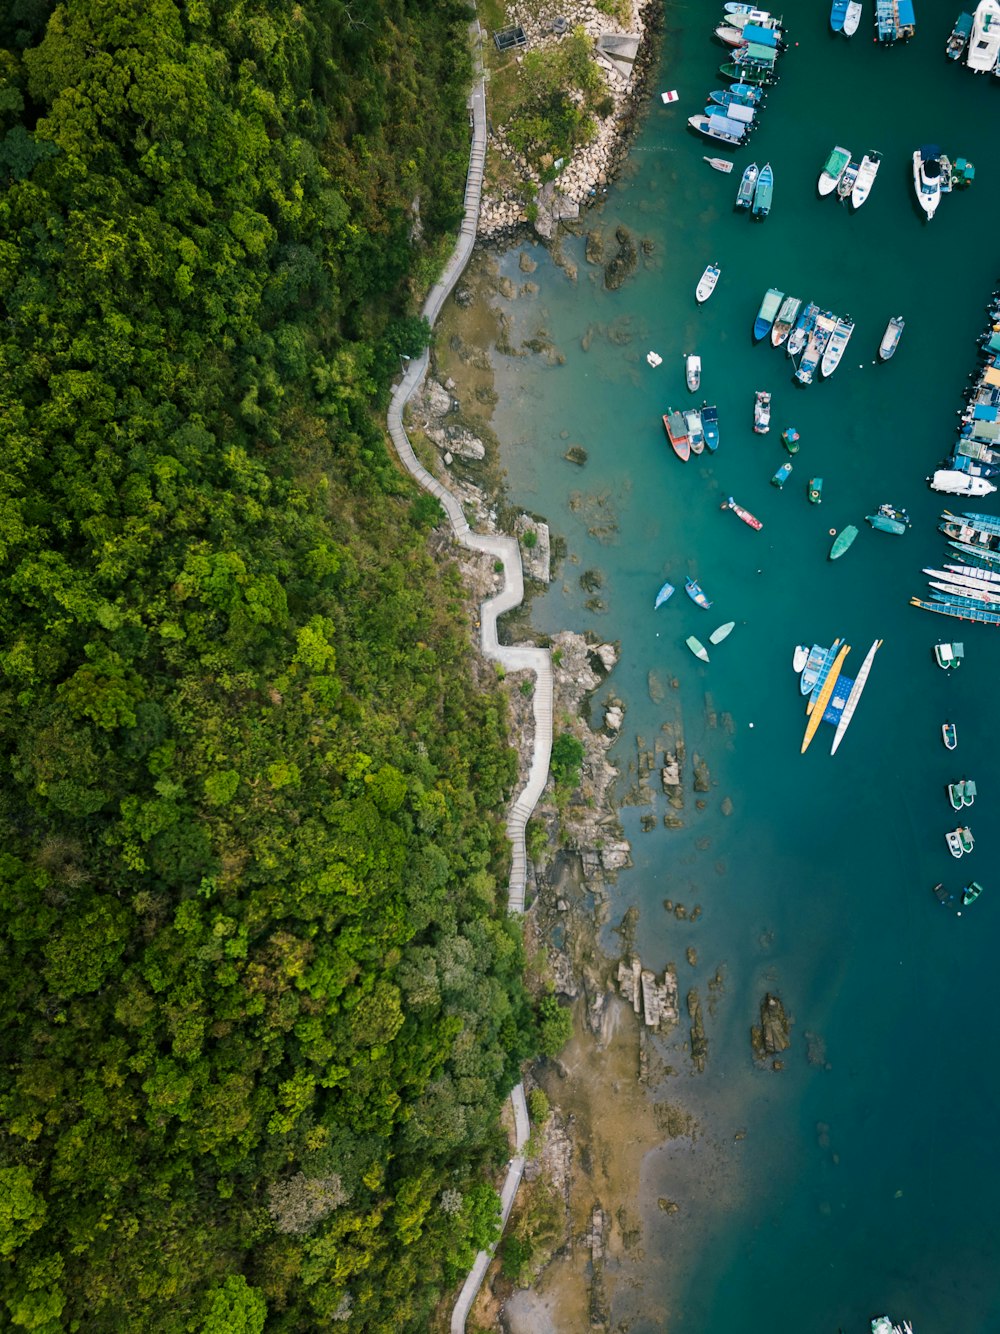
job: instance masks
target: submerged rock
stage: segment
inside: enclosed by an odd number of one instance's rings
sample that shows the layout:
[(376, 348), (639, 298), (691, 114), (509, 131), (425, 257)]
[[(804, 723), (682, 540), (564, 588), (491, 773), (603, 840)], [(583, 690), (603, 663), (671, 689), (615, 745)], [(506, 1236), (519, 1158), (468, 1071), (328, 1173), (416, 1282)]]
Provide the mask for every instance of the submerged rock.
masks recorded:
[(567, 450), (563, 456), (566, 460), (578, 466), (583, 466), (586, 464), (588, 457), (587, 451), (582, 447), (578, 445), (573, 445)]
[(615, 234), (618, 245), (618, 252), (605, 266), (604, 275), (605, 287), (609, 290), (618, 290), (636, 268), (638, 257), (637, 248), (628, 230), (623, 226), (618, 226)]
[[(768, 991), (760, 1004), (760, 1024), (751, 1028), (751, 1045), (756, 1059), (763, 1061), (787, 1049), (790, 1045), (790, 1023), (780, 999)], [(780, 1062), (775, 1068), (781, 1068)]]

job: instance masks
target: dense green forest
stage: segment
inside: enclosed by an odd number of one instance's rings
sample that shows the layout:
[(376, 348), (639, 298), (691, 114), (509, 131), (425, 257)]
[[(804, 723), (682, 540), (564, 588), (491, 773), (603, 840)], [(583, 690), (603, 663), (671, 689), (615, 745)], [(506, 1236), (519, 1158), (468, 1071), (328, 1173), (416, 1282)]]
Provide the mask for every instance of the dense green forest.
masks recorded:
[(497, 1109), (537, 1039), (538, 1019), (523, 988), (521, 937), (505, 915), (503, 810), (515, 776), (501, 698), (472, 688), (460, 577), (428, 556), (428, 535), (440, 512), (393, 467), (379, 422), (391, 376), (427, 336), (414, 298), (459, 216), (467, 155), (468, 8), (453, 0), (9, 0), (0, 9), (0, 900), (2, 1064), (0, 1090), (0, 1325), (37, 1332), (422, 1330), (497, 1223), (491, 1173), (509, 1155)]

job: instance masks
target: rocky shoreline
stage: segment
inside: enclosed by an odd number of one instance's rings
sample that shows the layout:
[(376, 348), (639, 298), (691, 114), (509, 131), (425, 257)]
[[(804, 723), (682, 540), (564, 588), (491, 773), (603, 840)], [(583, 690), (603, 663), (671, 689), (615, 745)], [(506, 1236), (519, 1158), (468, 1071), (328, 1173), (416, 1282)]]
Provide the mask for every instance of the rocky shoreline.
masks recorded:
[(560, 221), (575, 221), (586, 207), (601, 201), (627, 156), (642, 113), (663, 13), (656, 0), (633, 0), (628, 21), (622, 24), (590, 0), (546, 0), (540, 7), (523, 0), (508, 7), (508, 23), (522, 27), (530, 47), (538, 49), (557, 42), (566, 31), (581, 27), (594, 42), (595, 60), (605, 80), (610, 111), (598, 120), (593, 140), (577, 149), (554, 180), (543, 181), (522, 154), (515, 150), (500, 127), (491, 130), (487, 147), (488, 180), (491, 157), (513, 170), (522, 185), (492, 192), (484, 187), (477, 234), (480, 241), (493, 243), (512, 238), (529, 228), (544, 240), (552, 240)]

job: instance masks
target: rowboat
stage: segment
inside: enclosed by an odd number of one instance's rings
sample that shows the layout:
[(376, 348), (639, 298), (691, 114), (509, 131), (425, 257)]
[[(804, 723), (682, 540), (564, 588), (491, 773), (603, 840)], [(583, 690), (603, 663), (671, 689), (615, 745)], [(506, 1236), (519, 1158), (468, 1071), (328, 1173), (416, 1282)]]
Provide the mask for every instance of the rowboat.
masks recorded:
[(976, 900), (983, 891), (982, 885), (974, 881), (963, 888), (962, 895), (962, 902), (963, 906), (967, 906)]
[(839, 651), (829, 671), (809, 716), (800, 752), (805, 753), (815, 735), (840, 673), (843, 662), (850, 650), (850, 645), (844, 645)]
[(906, 524), (898, 520), (877, 513), (864, 516), (867, 522), (875, 529), (897, 535), (904, 535), (906, 531)]
[(942, 737), (945, 747), (950, 750), (955, 750), (957, 746), (957, 730), (955, 724), (946, 721), (942, 726)]
[(831, 755), (835, 754), (851, 722), (862, 693), (865, 687), (876, 652), (881, 646), (883, 641), (879, 638), (872, 645), (864, 661), (852, 688), (839, 720), (831, 748)]
[(750, 512), (735, 502), (731, 495), (722, 505), (721, 508), (731, 510), (745, 523), (756, 531), (762, 530), (763, 523)]
[(730, 173), (733, 169), (733, 164), (730, 160), (722, 159), (717, 157), (703, 156), (703, 160), (716, 170), (726, 174)]
[(700, 304), (708, 300), (715, 289), (721, 271), (717, 265), (709, 264), (705, 269), (696, 287), (696, 300)]
[(685, 641), (689, 649), (696, 657), (705, 662), (709, 662), (709, 655), (703, 644), (695, 636), (689, 636)]
[(685, 462), (690, 458), (691, 448), (684, 417), (680, 412), (670, 409), (662, 417), (663, 425), (669, 441), (677, 457)]
[(878, 355), (882, 361), (886, 361), (892, 357), (898, 344), (905, 325), (904, 318), (895, 315), (889, 321), (880, 343)]
[(821, 503), (822, 499), (823, 477), (809, 478), (807, 494), (809, 502), (815, 504)]
[(711, 452), (715, 452), (720, 442), (720, 432), (718, 422), (718, 407), (703, 404), (701, 415), (705, 446)]
[(662, 605), (671, 597), (675, 590), (675, 586), (668, 581), (663, 583), (656, 596), (654, 603), (654, 611)]
[(858, 528), (853, 525), (848, 525), (834, 538), (829, 555), (829, 560), (836, 560), (848, 549), (858, 535)]
[(707, 610), (712, 606), (712, 602), (708, 599), (695, 579), (688, 578), (685, 583), (685, 589), (691, 599), (701, 608)]
[(687, 387), (690, 392), (696, 392), (700, 385), (701, 377), (701, 357), (696, 354), (685, 354), (685, 374)]
[(735, 627), (735, 622), (731, 621), (721, 625), (709, 635), (710, 642), (714, 645), (721, 643), (732, 631)]

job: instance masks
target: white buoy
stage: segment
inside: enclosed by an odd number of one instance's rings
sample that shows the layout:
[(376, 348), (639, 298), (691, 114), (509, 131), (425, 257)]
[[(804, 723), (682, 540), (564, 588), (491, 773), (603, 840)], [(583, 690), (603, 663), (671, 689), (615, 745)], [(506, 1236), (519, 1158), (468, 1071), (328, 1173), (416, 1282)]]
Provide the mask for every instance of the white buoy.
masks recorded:
[(751, 729), (755, 726), (753, 722), (752, 722), (748, 724)]

